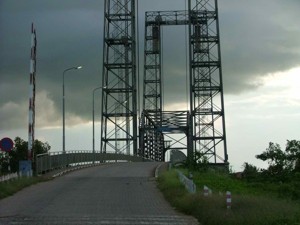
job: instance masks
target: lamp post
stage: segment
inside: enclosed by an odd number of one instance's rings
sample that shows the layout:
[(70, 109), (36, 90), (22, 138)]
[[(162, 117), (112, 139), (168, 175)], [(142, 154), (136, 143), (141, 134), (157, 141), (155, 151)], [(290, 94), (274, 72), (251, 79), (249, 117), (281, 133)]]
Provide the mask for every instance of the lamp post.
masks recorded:
[[(94, 89), (93, 92), (93, 109), (92, 113), (93, 117), (93, 156), (95, 153), (95, 107), (94, 103), (95, 95), (95, 91), (100, 90), (98, 89), (103, 89), (106, 87), (98, 87)], [(94, 161), (93, 162), (94, 164)]]
[(67, 152), (65, 150), (65, 88), (64, 81), (65, 73), (70, 70), (77, 70), (82, 68), (82, 66), (78, 66), (76, 67), (72, 67), (64, 70), (63, 73), (63, 82), (62, 86), (63, 92), (63, 153)]

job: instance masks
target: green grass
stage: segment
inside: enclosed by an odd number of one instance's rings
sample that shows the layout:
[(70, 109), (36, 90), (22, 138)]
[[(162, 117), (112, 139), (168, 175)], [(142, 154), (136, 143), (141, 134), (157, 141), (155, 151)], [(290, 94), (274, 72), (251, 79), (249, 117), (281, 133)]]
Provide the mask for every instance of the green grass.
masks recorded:
[(3, 182), (0, 183), (0, 199), (2, 199), (4, 198), (12, 195), (26, 187), (30, 186), (37, 183), (49, 180), (48, 178), (40, 177), (28, 177), (30, 178), (22, 177), (24, 178), (14, 179), (9, 181)]
[[(215, 173), (211, 172), (207, 173), (193, 173), (194, 180), (197, 186), (198, 192), (194, 195), (186, 193), (185, 189), (178, 179), (175, 171), (172, 170), (163, 174), (158, 180), (158, 185), (168, 201), (176, 208), (180, 211), (193, 216), (197, 218), (200, 223), (206, 225), (281, 225), (300, 225), (300, 209), (299, 202), (287, 199), (275, 197), (277, 195), (273, 191), (267, 192), (266, 188), (261, 191), (261, 187), (250, 186), (245, 182), (234, 179), (228, 175)], [(226, 209), (226, 196), (224, 193), (228, 190), (232, 192), (232, 209)], [(210, 197), (204, 197), (202, 191), (204, 184), (212, 189), (213, 193)]]

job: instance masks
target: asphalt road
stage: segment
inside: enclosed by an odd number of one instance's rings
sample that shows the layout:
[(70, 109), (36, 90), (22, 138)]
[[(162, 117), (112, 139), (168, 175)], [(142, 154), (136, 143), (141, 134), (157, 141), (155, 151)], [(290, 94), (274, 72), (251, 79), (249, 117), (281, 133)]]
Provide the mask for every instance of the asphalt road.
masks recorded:
[(0, 224), (9, 225), (15, 225), (26, 224), (30, 225), (43, 224), (57, 224), (61, 225), (76, 224), (114, 224), (118, 225), (137, 224), (151, 225), (156, 224), (170, 224), (174, 225), (185, 224), (198, 224), (195, 219), (177, 213), (164, 199), (162, 195), (156, 186), (155, 179), (153, 178), (155, 169), (160, 163), (124, 163), (110, 164), (79, 170), (65, 175), (48, 182), (40, 183), (25, 189), (12, 196), (0, 201)]

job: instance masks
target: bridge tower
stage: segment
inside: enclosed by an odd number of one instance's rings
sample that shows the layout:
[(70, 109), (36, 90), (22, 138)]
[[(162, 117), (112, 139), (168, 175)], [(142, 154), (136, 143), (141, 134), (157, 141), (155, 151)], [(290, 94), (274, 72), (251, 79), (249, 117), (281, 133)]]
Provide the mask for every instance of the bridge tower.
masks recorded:
[(190, 82), (190, 106), (192, 130), (193, 152), (200, 152), (214, 163), (221, 162), (227, 163), (228, 159), (226, 141), (225, 119), (224, 110), (223, 83), (222, 74), (221, 59), (218, 10), (218, 4), (217, 0), (197, 0), (193, 1), (189, 0), (189, 34)]
[(104, 19), (104, 41), (103, 62), (102, 99), (101, 128), (101, 149), (102, 153), (111, 152), (131, 154), (137, 155), (137, 88), (136, 65), (136, 9), (135, 0), (105, 0)]
[[(200, 153), (212, 163), (226, 163), (228, 160), (226, 144), (223, 87), (221, 61), (218, 8), (217, 0), (188, 0), (188, 10), (176, 11), (150, 12), (146, 12), (145, 31), (144, 75), (143, 98), (143, 108), (140, 127), (140, 146), (139, 151), (142, 156), (156, 160), (164, 160), (164, 154), (168, 147), (164, 145), (164, 135), (172, 133), (183, 133), (186, 137), (185, 149), (189, 159), (193, 159), (196, 152)], [(189, 111), (185, 112), (183, 111), (163, 112), (162, 66), (162, 48), (161, 27), (168, 25), (183, 25), (188, 26), (189, 66), (189, 74), (187, 74), (189, 82)]]

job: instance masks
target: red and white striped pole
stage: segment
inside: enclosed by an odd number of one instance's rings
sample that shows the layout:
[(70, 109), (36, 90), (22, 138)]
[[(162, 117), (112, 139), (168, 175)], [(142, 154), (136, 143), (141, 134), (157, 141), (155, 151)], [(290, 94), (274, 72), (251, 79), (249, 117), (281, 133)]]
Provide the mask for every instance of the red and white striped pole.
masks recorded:
[(226, 194), (226, 199), (227, 209), (231, 209), (232, 198), (231, 193), (232, 192), (227, 191)]
[(28, 138), (28, 160), (32, 160), (33, 158), (33, 149), (34, 137), (35, 117), (35, 84), (36, 64), (36, 43), (37, 45), (36, 32), (33, 24), (32, 22), (31, 31), (31, 48), (30, 69), (30, 76), (29, 97), (29, 117)]

